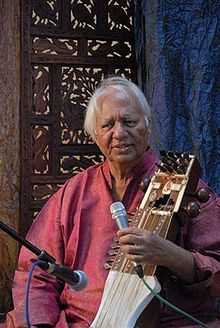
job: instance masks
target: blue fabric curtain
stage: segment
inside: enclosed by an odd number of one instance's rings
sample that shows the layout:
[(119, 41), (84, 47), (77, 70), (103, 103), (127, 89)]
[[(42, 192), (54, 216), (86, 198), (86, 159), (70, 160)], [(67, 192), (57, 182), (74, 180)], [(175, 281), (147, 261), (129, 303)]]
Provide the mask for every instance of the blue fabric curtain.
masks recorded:
[(143, 0), (136, 2), (136, 11), (135, 16), (137, 60), (139, 67), (139, 81), (152, 108), (155, 125), (153, 131), (155, 137), (159, 136), (158, 148), (168, 150), (193, 153), (197, 155), (203, 170), (203, 177), (214, 190), (220, 194), (220, 0), (206, 0)]

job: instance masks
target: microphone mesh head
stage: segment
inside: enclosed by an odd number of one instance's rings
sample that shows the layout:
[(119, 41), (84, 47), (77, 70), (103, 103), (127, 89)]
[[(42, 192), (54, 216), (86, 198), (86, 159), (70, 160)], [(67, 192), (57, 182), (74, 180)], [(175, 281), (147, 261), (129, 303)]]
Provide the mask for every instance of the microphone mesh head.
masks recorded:
[(124, 203), (117, 201), (119, 202), (115, 202), (110, 205), (110, 211), (112, 215), (113, 218), (116, 218), (119, 214), (123, 213), (127, 213), (125, 212), (125, 208), (123, 204)]
[(72, 288), (73, 289), (76, 291), (79, 291), (83, 289), (87, 286), (88, 282), (88, 278), (85, 272), (80, 270), (74, 271), (75, 275), (76, 273), (78, 277), (78, 283), (73, 285)]
[(114, 219), (115, 220), (117, 225), (119, 229), (127, 228), (128, 226), (128, 219), (125, 207), (124, 206), (121, 202), (116, 202), (112, 204), (111, 203), (110, 210), (112, 215), (112, 219)]

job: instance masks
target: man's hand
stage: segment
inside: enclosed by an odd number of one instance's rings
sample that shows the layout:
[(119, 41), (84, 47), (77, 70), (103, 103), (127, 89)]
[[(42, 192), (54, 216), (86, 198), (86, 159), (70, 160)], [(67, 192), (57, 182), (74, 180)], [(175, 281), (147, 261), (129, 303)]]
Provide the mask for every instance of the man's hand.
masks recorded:
[(157, 265), (163, 266), (168, 268), (172, 271), (176, 273), (180, 278), (188, 282), (193, 282), (194, 278), (194, 262), (192, 254), (188, 251), (176, 245), (168, 240), (164, 239), (157, 235), (151, 232), (142, 229), (136, 228), (130, 228), (123, 229), (118, 231), (119, 243), (122, 251), (126, 256), (130, 260), (139, 263)]

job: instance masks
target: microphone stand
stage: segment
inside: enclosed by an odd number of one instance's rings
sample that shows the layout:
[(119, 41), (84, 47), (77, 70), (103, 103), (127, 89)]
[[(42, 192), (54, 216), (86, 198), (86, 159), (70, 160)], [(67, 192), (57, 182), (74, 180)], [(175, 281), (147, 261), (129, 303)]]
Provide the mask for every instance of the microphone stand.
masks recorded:
[[(37, 265), (44, 270), (45, 264), (47, 268), (47, 266), (56, 262), (55, 258), (54, 258), (44, 250), (42, 250), (37, 247), (30, 242), (29, 241), (18, 234), (17, 231), (7, 225), (1, 221), (0, 222), (0, 229), (7, 233), (9, 235), (14, 239), (24, 246), (38, 257), (36, 261), (36, 265)], [(27, 295), (26, 304), (26, 316), (27, 324), (29, 328), (31, 327), (29, 316), (28, 305), (28, 297)], [(28, 286), (26, 290), (29, 290)], [(28, 291), (27, 294), (28, 296)]]
[[(49, 273), (53, 274), (57, 278), (63, 282), (68, 284), (74, 289), (78, 291), (86, 287), (87, 283), (87, 277), (83, 271), (73, 271), (67, 267), (63, 266), (56, 265), (56, 259), (49, 254), (44, 250), (40, 249), (34, 245), (29, 241), (18, 234), (15, 230), (4, 223), (0, 220), (0, 229), (4, 231), (14, 239), (24, 246), (38, 257), (38, 259), (33, 261), (33, 265), (30, 274), (31, 272), (30, 278), (32, 275), (33, 270), (36, 264), (42, 269)], [(28, 326), (30, 328), (31, 326), (29, 317), (28, 302), (29, 287), (30, 285), (28, 279), (27, 289), (26, 296), (27, 294), (26, 303), (26, 318)]]
[(86, 287), (87, 283), (87, 278), (86, 274), (82, 271), (78, 270), (74, 271), (70, 268), (60, 264), (56, 264), (56, 259), (44, 250), (40, 249), (27, 240), (21, 236), (13, 229), (1, 221), (0, 222), (0, 229), (1, 229), (8, 234), (14, 239), (20, 243), (28, 249), (37, 256), (37, 260), (32, 260), (32, 262), (43, 270), (51, 274), (61, 281), (61, 282), (69, 284), (74, 290), (78, 291)]
[(30, 242), (26, 239), (19, 235), (16, 230), (10, 227), (1, 221), (0, 222), (0, 229), (7, 233), (9, 235), (14, 239), (24, 246), (38, 257), (38, 260), (43, 261), (47, 263), (55, 263), (56, 261), (56, 259), (49, 254), (44, 250), (42, 250), (37, 247)]

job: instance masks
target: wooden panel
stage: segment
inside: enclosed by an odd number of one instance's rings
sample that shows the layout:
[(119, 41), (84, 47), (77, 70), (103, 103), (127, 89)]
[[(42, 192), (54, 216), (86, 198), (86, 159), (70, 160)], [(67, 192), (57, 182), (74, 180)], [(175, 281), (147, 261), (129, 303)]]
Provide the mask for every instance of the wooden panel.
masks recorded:
[(133, 14), (133, 1), (127, 0), (88, 0), (84, 1), (76, 0), (32, 1), (22, 0), (23, 25), (23, 41), (22, 51), (23, 55), (22, 70), (22, 109), (21, 113), (22, 131), (22, 179), (20, 232), (24, 234), (30, 225), (34, 216), (53, 192), (63, 184), (66, 179), (93, 164), (103, 160), (103, 156), (85, 133), (82, 127), (86, 105), (95, 88), (104, 77), (111, 74), (124, 75), (131, 79), (136, 80), (136, 65), (134, 51)]
[[(0, 101), (0, 109), (1, 111), (0, 120), (0, 187), (1, 191), (0, 196), (0, 220), (9, 225), (16, 228), (19, 217), (19, 172), (20, 162), (19, 157), (20, 153), (19, 138), (19, 106), (20, 84), (19, 80), (20, 76), (19, 67), (20, 67), (19, 54), (19, 37), (20, 39), (19, 16), (20, 6), (18, 0), (0, 0), (0, 47), (1, 51), (0, 68), (0, 76), (1, 74), (0, 85), (1, 94)], [(11, 302), (10, 291), (16, 259), (17, 249), (16, 243), (4, 233), (0, 231), (0, 322), (3, 316), (3, 313), (9, 310)]]

